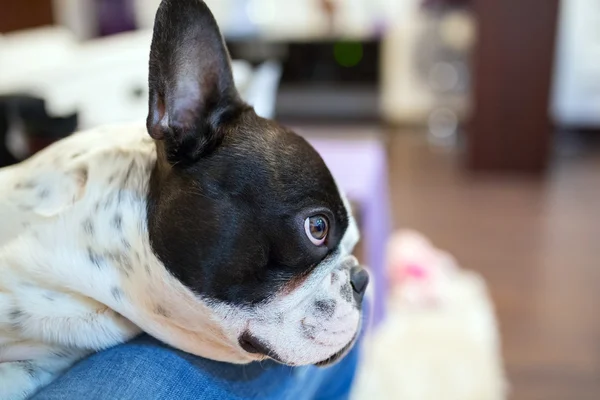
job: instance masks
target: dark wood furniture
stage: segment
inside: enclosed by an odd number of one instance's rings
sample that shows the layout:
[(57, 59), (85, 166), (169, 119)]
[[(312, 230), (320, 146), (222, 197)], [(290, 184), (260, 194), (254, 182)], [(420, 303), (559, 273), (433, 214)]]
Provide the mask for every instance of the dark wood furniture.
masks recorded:
[(50, 25), (54, 23), (52, 4), (52, 0), (0, 0), (0, 33), (5, 33), (23, 29), (32, 28), (46, 25)]
[(466, 167), (472, 171), (507, 171), (540, 173), (544, 171), (548, 163), (553, 130), (548, 111), (551, 87), (559, 0), (473, 0), (472, 4), (478, 20), (478, 35), (473, 64), (474, 81), (473, 100), (474, 109), (472, 120), (469, 125), (466, 158)]

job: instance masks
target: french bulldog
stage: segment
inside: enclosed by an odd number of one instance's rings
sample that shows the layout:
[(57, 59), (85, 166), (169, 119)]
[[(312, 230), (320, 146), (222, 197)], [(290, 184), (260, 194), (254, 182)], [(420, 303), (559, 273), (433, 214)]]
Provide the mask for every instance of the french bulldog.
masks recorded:
[(174, 347), (199, 356), (230, 363), (248, 363), (269, 358), (287, 365), (328, 365), (339, 359), (353, 346), (361, 325), (361, 304), (369, 278), (352, 254), (359, 232), (347, 202), (321, 157), (303, 138), (275, 122), (258, 117), (252, 108), (242, 101), (234, 85), (229, 55), (215, 20), (203, 0), (163, 0), (157, 12), (150, 54), (149, 77), (149, 113), (145, 124), (112, 126), (79, 132), (48, 147), (25, 162), (0, 170), (0, 400), (26, 399), (89, 353), (112, 347), (145, 332)]

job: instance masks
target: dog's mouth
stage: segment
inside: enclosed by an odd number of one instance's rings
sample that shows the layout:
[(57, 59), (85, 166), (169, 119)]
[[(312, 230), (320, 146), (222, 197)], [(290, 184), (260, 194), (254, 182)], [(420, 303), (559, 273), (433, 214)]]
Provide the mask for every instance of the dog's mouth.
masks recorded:
[[(263, 356), (281, 364), (292, 366), (294, 366), (294, 363), (285, 362), (281, 357), (262, 341), (246, 331), (239, 339), (239, 344), (244, 351), (251, 354)], [(313, 364), (318, 367), (327, 367), (336, 363), (349, 353), (357, 339), (357, 335), (339, 351), (322, 361)]]
[(279, 363), (286, 364), (266, 343), (254, 336), (248, 332), (244, 332), (240, 337), (238, 341), (241, 348), (248, 353), (266, 358), (270, 358)]
[(339, 351), (326, 359), (322, 361), (315, 364), (315, 366), (320, 367), (327, 367), (335, 364), (347, 355), (353, 347), (357, 339), (356, 335), (350, 342)]

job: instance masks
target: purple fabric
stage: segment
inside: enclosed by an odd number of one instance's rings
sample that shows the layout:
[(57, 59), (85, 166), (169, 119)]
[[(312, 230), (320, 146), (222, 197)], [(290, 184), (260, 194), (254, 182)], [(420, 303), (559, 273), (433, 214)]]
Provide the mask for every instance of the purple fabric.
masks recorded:
[(130, 31), (136, 29), (134, 4), (131, 0), (96, 0), (99, 35), (105, 36)]
[(358, 204), (362, 216), (361, 227), (367, 265), (370, 269), (375, 287), (373, 317), (372, 321), (375, 325), (382, 320), (385, 310), (386, 287), (385, 258), (387, 242), (391, 229), (391, 219), (389, 193), (387, 158), (385, 148), (379, 140), (344, 140), (307, 138), (322, 156), (340, 186), (345, 192), (350, 200)]

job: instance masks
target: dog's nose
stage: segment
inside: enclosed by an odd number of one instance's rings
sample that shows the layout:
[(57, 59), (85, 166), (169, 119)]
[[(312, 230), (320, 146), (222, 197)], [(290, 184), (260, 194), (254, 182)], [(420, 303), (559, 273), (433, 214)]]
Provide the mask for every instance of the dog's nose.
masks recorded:
[(351, 270), (351, 274), (350, 279), (354, 294), (355, 299), (360, 303), (366, 291), (369, 281), (369, 276), (368, 272), (364, 269), (360, 267), (356, 267)]

